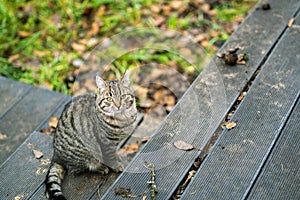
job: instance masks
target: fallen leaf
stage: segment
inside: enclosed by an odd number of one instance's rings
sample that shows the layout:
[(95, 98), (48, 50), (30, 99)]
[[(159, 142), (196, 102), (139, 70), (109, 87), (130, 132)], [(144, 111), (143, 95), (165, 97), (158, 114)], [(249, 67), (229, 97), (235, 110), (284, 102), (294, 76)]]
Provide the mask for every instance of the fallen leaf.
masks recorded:
[(231, 112), (226, 116), (230, 117), (233, 116), (233, 112)]
[(164, 23), (166, 19), (165, 18), (161, 16), (156, 16), (158, 17), (155, 17), (154, 21), (154, 25), (157, 26), (159, 26)]
[(196, 37), (195, 35), (194, 41), (196, 42), (200, 42), (208, 38), (208, 37), (207, 33), (202, 33), (198, 34)]
[(14, 197), (14, 200), (21, 200), (24, 196), (24, 194), (20, 194), (22, 195), (18, 195)]
[(143, 99), (139, 101), (139, 106), (142, 108), (150, 108), (152, 105), (152, 101), (147, 99), (143, 100)]
[(247, 66), (248, 55), (244, 53), (242, 54), (237, 54), (236, 52), (240, 49), (241, 49), (240, 47), (236, 47), (236, 48), (228, 50), (228, 53), (218, 53), (215, 55), (219, 58), (224, 60), (225, 64), (229, 65), (233, 65), (231, 66), (238, 64), (242, 65), (246, 65)]
[(4, 140), (7, 139), (7, 135), (0, 133), (0, 140)]
[(201, 41), (201, 46), (205, 48), (209, 46), (210, 43), (209, 40), (205, 39), (206, 40)]
[(129, 154), (136, 153), (138, 151), (139, 147), (139, 143), (137, 142), (129, 144), (128, 144), (123, 147), (123, 148), (118, 151), (119, 156), (120, 155), (125, 154)]
[(216, 56), (219, 58), (224, 58), (225, 57), (225, 53), (216, 53)]
[(194, 146), (190, 144), (185, 142), (186, 141), (180, 140), (176, 141), (175, 140), (174, 145), (175, 147), (181, 150), (187, 151), (195, 149), (195, 148)]
[(32, 35), (30, 34), (32, 33), (25, 31), (18, 31), (17, 34), (20, 38), (26, 38)]
[(74, 50), (80, 53), (84, 51), (85, 51), (86, 47), (84, 46), (86, 45), (75, 43), (75, 42), (71, 44), (73, 45), (71, 45)]
[(165, 96), (164, 101), (165, 101), (165, 105), (166, 104), (169, 106), (174, 106), (175, 104), (175, 97), (170, 95), (169, 96)]
[(233, 65), (237, 64), (238, 58), (236, 53), (228, 53), (230, 54), (226, 54), (224, 58), (225, 64), (229, 65)]
[(34, 50), (33, 54), (34, 52), (34, 56), (35, 55), (39, 57), (42, 57), (46, 55), (46, 52), (44, 51)]
[(163, 14), (166, 16), (170, 15), (171, 9), (172, 8), (168, 5), (164, 5), (163, 7), (162, 5)]
[(138, 88), (134, 91), (136, 96), (141, 100), (142, 98), (143, 100), (147, 98), (148, 92), (148, 88), (140, 87), (136, 87)]
[(141, 142), (142, 144), (147, 142), (150, 138), (151, 137), (143, 137), (141, 140)]
[(226, 129), (230, 130), (234, 128), (234, 126), (235, 128), (237, 124), (235, 123), (237, 122), (228, 122), (227, 124), (226, 122), (226, 126), (225, 124)]
[(244, 97), (243, 93), (241, 93), (238, 98), (238, 101), (241, 101)]
[(153, 96), (154, 100), (159, 103), (163, 101), (164, 99), (164, 97), (165, 93), (163, 89), (160, 89), (156, 91)]
[(262, 5), (262, 9), (265, 10), (270, 10), (271, 8), (270, 3), (269, 5), (268, 1), (264, 1)]
[(51, 117), (48, 124), (50, 126), (48, 127), (55, 128), (56, 128), (58, 123), (58, 118), (56, 117)]
[(18, 59), (19, 58), (19, 54), (16, 54), (9, 56), (8, 61), (11, 62), (12, 62)]
[(172, 1), (170, 4), (171, 7), (176, 10), (180, 8), (182, 6), (183, 2), (181, 1)]
[(152, 12), (157, 13), (159, 13), (161, 9), (160, 10), (160, 6), (159, 6), (155, 4), (150, 6), (152, 7), (150, 8)]
[(210, 7), (210, 4), (206, 3), (201, 6), (201, 10), (206, 13), (209, 13), (211, 5)]
[(288, 27), (291, 27), (294, 22), (295, 18), (291, 18), (288, 23)]
[(33, 150), (33, 153), (36, 159), (39, 159), (43, 157), (43, 153), (42, 152), (37, 150)]
[(97, 22), (93, 22), (91, 28), (88, 32), (87, 34), (87, 38), (89, 38), (97, 34), (99, 30), (99, 26)]

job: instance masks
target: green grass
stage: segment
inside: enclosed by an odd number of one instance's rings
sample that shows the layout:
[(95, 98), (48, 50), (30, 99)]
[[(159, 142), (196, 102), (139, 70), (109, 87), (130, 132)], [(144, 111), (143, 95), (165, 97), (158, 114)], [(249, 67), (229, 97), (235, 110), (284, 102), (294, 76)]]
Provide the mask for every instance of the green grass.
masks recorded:
[[(86, 50), (82, 53), (71, 47), (74, 42), (79, 43), (90, 38), (88, 35), (91, 28), (91, 24), (95, 22), (99, 25), (99, 30), (91, 37), (96, 37), (100, 41), (103, 39), (124, 31), (128, 27), (154, 27), (154, 20), (151, 9), (152, 5), (159, 5), (161, 1), (157, 0), (132, 0), (128, 1), (120, 0), (105, 0), (99, 1), (95, 0), (91, 1), (86, 0), (80, 1), (58, 0), (49, 1), (19, 0), (14, 1), (6, 0), (2, 0), (0, 6), (0, 75), (31, 84), (45, 86), (51, 89), (69, 94), (71, 93), (70, 86), (65, 80), (68, 74), (76, 70), (72, 64), (73, 59), (83, 59), (85, 52), (89, 52), (94, 46), (90, 46), (86, 45)], [(249, 9), (248, 3), (231, 1), (227, 3), (221, 5), (215, 8), (217, 12), (215, 21), (206, 19), (201, 13), (196, 17), (192, 12), (180, 17), (179, 12), (173, 11), (167, 16), (165, 16), (165, 28), (180, 31), (187, 31), (194, 28), (201, 28), (205, 27), (208, 30), (215, 30), (221, 33), (217, 38), (211, 38), (207, 50), (211, 55), (216, 52), (211, 48), (214, 41), (221, 39), (226, 40), (229, 36), (217, 22), (233, 21), (236, 15), (244, 15)], [(112, 72), (118, 74), (123, 73), (126, 69), (151, 62), (155, 62), (167, 65), (171, 63), (176, 65), (180, 71), (194, 75), (198, 73), (201, 69), (193, 70), (191, 65), (178, 55), (171, 52), (163, 51), (154, 51), (150, 52), (146, 49), (141, 49), (122, 56), (115, 61), (111, 67)], [(163, 5), (168, 5), (172, 1), (165, 1)], [(188, 1), (183, 1), (187, 4)]]
[(241, 0), (237, 1), (232, 1), (225, 3), (221, 5), (216, 6), (216, 8), (218, 11), (215, 17), (219, 20), (224, 22), (225, 21), (232, 21), (236, 18), (239, 17), (243, 17), (245, 13), (249, 10), (249, 5), (246, 3), (254, 3), (258, 1), (254, 0), (248, 0), (244, 1)]

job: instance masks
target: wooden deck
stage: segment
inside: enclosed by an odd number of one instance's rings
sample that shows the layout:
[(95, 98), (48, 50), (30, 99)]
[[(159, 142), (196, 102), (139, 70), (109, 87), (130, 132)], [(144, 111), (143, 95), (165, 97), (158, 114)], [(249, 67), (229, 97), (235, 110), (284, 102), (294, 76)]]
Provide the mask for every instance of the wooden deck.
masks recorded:
[[(110, 174), (104, 178), (94, 174), (84, 174), (80, 176), (67, 176), (63, 183), (63, 191), (68, 199), (124, 199), (124, 197), (116, 196), (114, 190), (119, 187), (130, 187), (131, 195), (146, 194), (147, 200), (151, 198), (150, 186), (147, 182), (151, 180), (151, 171), (145, 168), (145, 162), (155, 164), (155, 181), (158, 191), (157, 200), (172, 199), (179, 186), (184, 182), (196, 159), (202, 153), (198, 150), (184, 151), (175, 148), (173, 142), (183, 140), (202, 150), (212, 137), (219, 137), (183, 192), (180, 199), (296, 199), (300, 199), (300, 100), (300, 2), (296, 0), (269, 0), (271, 10), (262, 10), (260, 2), (221, 49), (220, 53), (239, 46), (249, 57), (248, 65), (227, 66), (216, 56), (198, 77), (173, 110), (161, 124), (153, 136), (136, 155), (122, 174)], [(38, 132), (42, 128), (47, 128), (49, 117), (59, 116), (66, 102), (70, 101), (71, 97), (54, 92), (38, 88), (0, 77), (0, 133), (8, 137), (0, 141), (0, 199), (45, 199), (43, 182), (52, 156), (52, 137)], [(217, 133), (230, 112), (234, 114), (228, 120), (237, 123), (235, 128)], [(41, 159), (34, 158), (33, 149), (42, 151), (44, 155)], [(245, 96), (240, 100), (239, 95), (244, 92)], [(289, 24), (293, 18), (293, 23)]]

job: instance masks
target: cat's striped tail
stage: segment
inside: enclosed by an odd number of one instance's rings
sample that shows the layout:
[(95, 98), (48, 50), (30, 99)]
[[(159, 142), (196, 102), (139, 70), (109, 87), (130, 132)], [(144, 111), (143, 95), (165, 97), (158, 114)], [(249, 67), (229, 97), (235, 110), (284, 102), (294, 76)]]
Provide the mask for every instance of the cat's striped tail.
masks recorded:
[(46, 187), (46, 194), (49, 199), (54, 200), (66, 200), (66, 199), (63, 195), (61, 188), (61, 184), (64, 177), (64, 175), (66, 171), (63, 166), (54, 162), (51, 166), (49, 170), (45, 181)]

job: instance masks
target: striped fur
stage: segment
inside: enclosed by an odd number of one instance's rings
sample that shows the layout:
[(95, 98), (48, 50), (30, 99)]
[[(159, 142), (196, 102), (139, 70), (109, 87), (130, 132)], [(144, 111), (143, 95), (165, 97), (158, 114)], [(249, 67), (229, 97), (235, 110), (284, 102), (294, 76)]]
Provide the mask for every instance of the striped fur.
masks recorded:
[(65, 108), (58, 123), (54, 137), (54, 153), (51, 166), (46, 179), (46, 192), (49, 199), (65, 199), (62, 193), (61, 184), (65, 173), (79, 173), (85, 171), (90, 171), (104, 174), (108, 173), (109, 167), (116, 171), (123, 171), (124, 165), (116, 153), (118, 144), (133, 130), (133, 123), (136, 119), (137, 112), (135, 104), (135, 99), (132, 91), (129, 86), (128, 74), (126, 74), (120, 80), (106, 81), (97, 76), (96, 81), (99, 91), (97, 94), (88, 94), (74, 98)]

